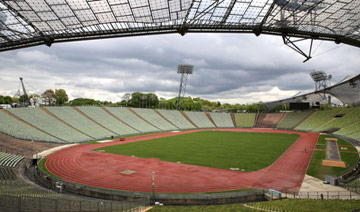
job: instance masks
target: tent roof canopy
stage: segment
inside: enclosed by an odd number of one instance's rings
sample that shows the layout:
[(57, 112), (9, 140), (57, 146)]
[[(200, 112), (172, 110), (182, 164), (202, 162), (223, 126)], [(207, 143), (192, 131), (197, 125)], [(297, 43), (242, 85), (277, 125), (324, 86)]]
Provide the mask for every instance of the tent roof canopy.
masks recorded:
[(265, 107), (269, 110), (271, 110), (278, 106), (285, 104), (296, 102), (304, 102), (326, 104), (328, 103), (328, 99), (324, 96), (329, 95), (336, 98), (335, 100), (342, 104), (347, 105), (360, 105), (360, 74), (355, 76), (349, 76), (332, 86), (317, 91), (304, 94), (281, 100), (269, 102), (258, 104)]
[(49, 46), (55, 42), (59, 42), (92, 39), (167, 33), (179, 33), (183, 35), (188, 32), (229, 32), (267, 34), (334, 41), (360, 47), (360, 0), (354, 0), (207, 0), (15, 0), (0, 0), (0, 51), (45, 44)]

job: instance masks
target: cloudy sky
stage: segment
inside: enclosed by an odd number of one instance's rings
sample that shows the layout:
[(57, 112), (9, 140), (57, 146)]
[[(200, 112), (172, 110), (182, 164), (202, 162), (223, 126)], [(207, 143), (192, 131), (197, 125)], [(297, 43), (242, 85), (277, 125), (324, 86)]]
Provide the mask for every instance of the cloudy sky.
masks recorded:
[[(303, 64), (304, 58), (283, 44), (281, 37), (262, 35), (258, 37), (252, 34), (188, 34), (183, 37), (177, 34), (158, 35), (52, 44), (50, 48), (42, 46), (4, 52), (0, 52), (0, 95), (14, 95), (19, 87), (19, 77), (23, 77), (30, 94), (36, 92), (40, 94), (47, 89), (65, 89), (71, 99), (82, 97), (116, 102), (121, 100), (121, 96), (127, 92), (155, 92), (159, 97), (171, 98), (177, 95), (180, 77), (176, 72), (177, 64), (194, 64), (194, 74), (189, 76), (186, 96), (199, 97), (225, 103), (250, 103), (260, 101), (270, 101), (292, 96), (300, 91), (311, 90), (314, 86), (309, 74), (313, 70), (321, 70), (333, 75), (333, 82), (337, 82), (348, 75), (360, 74), (360, 48), (343, 45), (337, 45), (332, 42), (318, 41), (314, 43), (314, 58)], [(304, 43), (304, 48), (308, 49), (308, 44)]]

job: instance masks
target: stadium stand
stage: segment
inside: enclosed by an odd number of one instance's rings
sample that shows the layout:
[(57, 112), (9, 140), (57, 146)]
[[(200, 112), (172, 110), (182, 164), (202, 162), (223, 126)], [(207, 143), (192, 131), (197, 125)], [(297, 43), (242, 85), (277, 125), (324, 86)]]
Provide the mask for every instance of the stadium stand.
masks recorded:
[(160, 114), (164, 116), (165, 118), (176, 126), (181, 129), (192, 129), (197, 128), (191, 124), (179, 111), (175, 110), (157, 110)]
[(256, 115), (255, 113), (237, 113), (233, 114), (225, 113), (212, 113), (184, 111), (159, 110), (135, 108), (107, 107), (46, 107), (44, 108), (16, 108), (0, 111), (0, 131), (5, 134), (17, 138), (32, 141), (42, 141), (51, 142), (55, 144), (81, 142), (104, 138), (112, 136), (125, 135), (183, 129), (234, 127), (232, 115), (235, 119), (236, 127), (253, 127), (256, 121), (255, 127), (264, 128), (275, 128), (290, 129), (310, 131), (324, 131), (359, 140), (360, 124), (360, 107), (342, 108), (336, 108), (324, 111), (308, 112), (266, 113)]
[(324, 131), (334, 129), (338, 129), (343, 128), (351, 124), (360, 120), (360, 108), (356, 108), (358, 107), (354, 108), (348, 108), (343, 111), (342, 114), (344, 115), (333, 118), (331, 121), (316, 128), (313, 130), (320, 131)]
[(23, 122), (16, 119), (5, 113), (0, 110), (0, 131), (4, 133), (12, 136), (16, 138), (27, 140), (54, 142), (55, 143), (62, 143), (65, 141), (62, 141), (54, 137), (40, 131)]
[(162, 130), (177, 130), (179, 129), (167, 121), (154, 111), (155, 110), (149, 109), (137, 108), (133, 108), (133, 111), (137, 113), (140, 116), (153, 125)]
[(355, 133), (360, 132), (360, 122), (358, 119), (358, 121), (343, 128), (338, 131), (334, 132), (334, 134), (340, 135), (348, 137), (350, 137), (351, 134), (357, 134)]
[(310, 131), (318, 127), (334, 118), (336, 115), (342, 113), (342, 111), (345, 109), (341, 108), (336, 108), (329, 110), (319, 111), (315, 112), (311, 117), (299, 125), (300, 126), (295, 127), (296, 130), (299, 130)]
[(213, 128), (215, 127), (210, 121), (204, 112), (197, 112), (185, 111), (185, 114), (200, 128)]
[(284, 113), (261, 113), (257, 114), (256, 122), (255, 124), (255, 128), (276, 128), (277, 124), (280, 122), (284, 115)]
[(121, 120), (127, 123), (127, 124), (143, 133), (154, 132), (161, 131), (137, 116), (126, 108), (118, 107), (105, 107), (106, 111), (107, 110)]
[(46, 109), (60, 119), (61, 119), (70, 125), (75, 128), (96, 139), (100, 139), (111, 136), (113, 133), (106, 129), (100, 126), (94, 122), (85, 117), (71, 107), (46, 107)]
[(254, 126), (256, 115), (255, 113), (235, 113), (235, 118), (236, 126), (239, 127), (246, 127), (250, 128)]
[(105, 112), (102, 108), (98, 107), (77, 107), (78, 109), (97, 122), (107, 129), (114, 133), (113, 134), (112, 136), (123, 135), (128, 135), (135, 134), (140, 133), (122, 122), (116, 119), (109, 114)]
[(209, 113), (215, 123), (217, 127), (224, 128), (234, 127), (234, 125), (232, 121), (230, 113)]
[(205, 114), (212, 124), (217, 128), (218, 127), (211, 116), (209, 112), (205, 112)]
[(13, 168), (24, 158), (23, 156), (11, 154), (3, 152), (0, 152), (0, 166), (9, 167)]
[(68, 126), (54, 118), (50, 116), (43, 111), (38, 108), (12, 108), (14, 109), (8, 109), (9, 113), (10, 112), (21, 119), (40, 129), (45, 131), (54, 136), (70, 143), (88, 141), (93, 139), (81, 133)]
[(313, 112), (309, 111), (307, 112), (293, 112), (285, 113), (285, 115), (283, 119), (278, 123), (277, 128), (286, 129), (292, 129), (295, 127), (302, 121), (312, 113)]
[(86, 212), (95, 211), (139, 211), (146, 207), (147, 203), (123, 201), (115, 201), (101, 200), (73, 195), (66, 193), (67, 194), (60, 193), (40, 187), (28, 182), (21, 177), (17, 177), (18, 168), (0, 167), (0, 211), (8, 212), (15, 211), (31, 212), (40, 211), (52, 212), (59, 211), (67, 212), (74, 211), (88, 211)]
[[(360, 129), (358, 129), (357, 132), (350, 134), (346, 135), (347, 137), (360, 141)], [(359, 124), (358, 122), (357, 124)]]

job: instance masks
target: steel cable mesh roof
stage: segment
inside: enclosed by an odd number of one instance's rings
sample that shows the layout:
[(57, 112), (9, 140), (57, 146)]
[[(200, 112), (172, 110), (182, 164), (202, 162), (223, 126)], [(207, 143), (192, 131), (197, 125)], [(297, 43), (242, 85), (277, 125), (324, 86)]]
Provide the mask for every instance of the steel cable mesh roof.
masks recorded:
[(334, 85), (321, 90), (301, 95), (290, 98), (285, 99), (271, 102), (267, 102), (259, 104), (265, 107), (269, 110), (271, 110), (276, 107), (281, 105), (290, 103), (295, 102), (306, 102), (313, 103), (318, 102), (321, 104), (327, 104), (328, 100), (325, 94), (332, 96), (332, 102), (338, 104), (356, 105), (360, 105), (360, 74), (355, 76), (350, 77), (350, 76), (339, 82)]
[(177, 32), (183, 35), (188, 32), (253, 32), (258, 35), (262, 33), (268, 34), (287, 35), (305, 38), (311, 38), (341, 42), (360, 47), (360, 0), (354, 0), (0, 0), (0, 51), (42, 44), (50, 45), (55, 42), (101, 38)]

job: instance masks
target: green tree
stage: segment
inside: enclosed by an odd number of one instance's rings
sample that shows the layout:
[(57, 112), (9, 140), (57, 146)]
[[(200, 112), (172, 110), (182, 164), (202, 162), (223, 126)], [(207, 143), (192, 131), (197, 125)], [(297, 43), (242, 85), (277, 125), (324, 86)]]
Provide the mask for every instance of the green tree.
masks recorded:
[(28, 96), (26, 95), (21, 95), (19, 98), (19, 102), (21, 103), (25, 103), (28, 99)]
[(4, 104), (4, 96), (0, 95), (0, 104)]
[(83, 98), (77, 98), (71, 101), (70, 102), (71, 105), (76, 106), (92, 105), (100, 105), (100, 101), (94, 100), (95, 99)]
[(16, 97), (13, 98), (9, 96), (5, 96), (4, 99), (4, 104), (10, 104), (16, 102), (18, 102)]
[(65, 90), (63, 89), (56, 89), (54, 94), (55, 96), (56, 101), (57, 105), (62, 105), (68, 101), (69, 99), (67, 94)]
[(55, 93), (52, 89), (49, 89), (45, 91), (41, 94), (42, 101), (43, 100), (45, 103), (46, 104), (50, 105), (56, 102), (56, 98)]
[(29, 97), (30, 100), (31, 98), (34, 104), (35, 104), (39, 103), (41, 98), (40, 95), (36, 94), (30, 94)]

